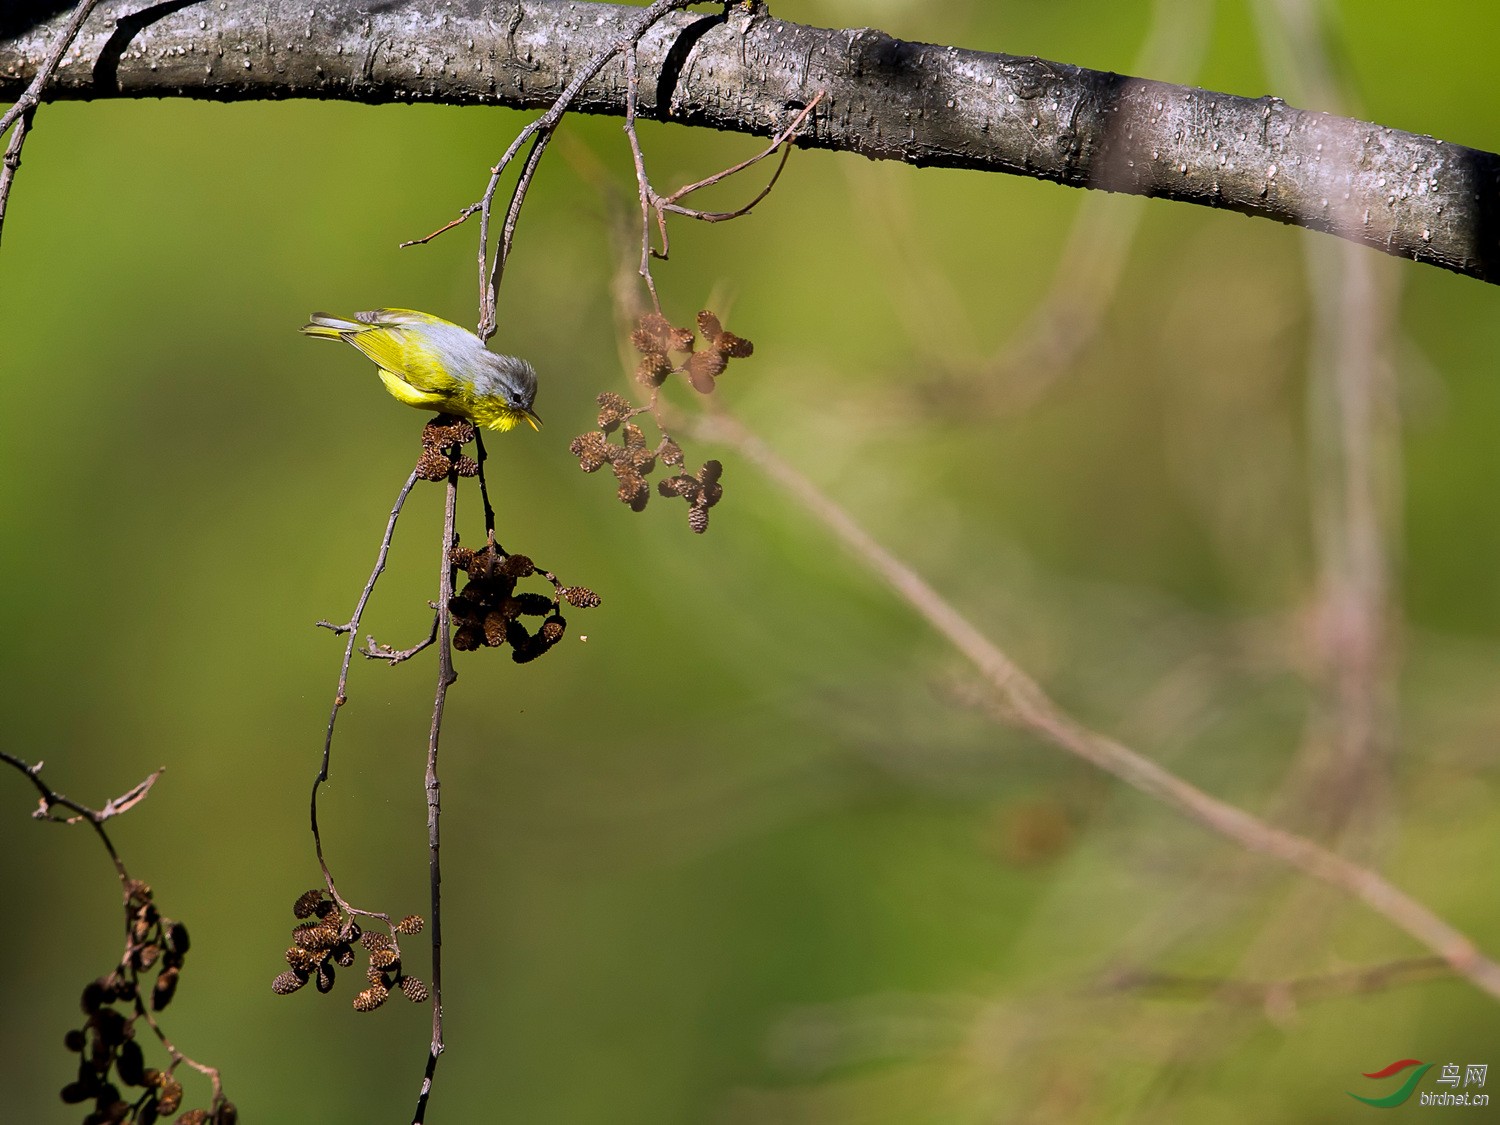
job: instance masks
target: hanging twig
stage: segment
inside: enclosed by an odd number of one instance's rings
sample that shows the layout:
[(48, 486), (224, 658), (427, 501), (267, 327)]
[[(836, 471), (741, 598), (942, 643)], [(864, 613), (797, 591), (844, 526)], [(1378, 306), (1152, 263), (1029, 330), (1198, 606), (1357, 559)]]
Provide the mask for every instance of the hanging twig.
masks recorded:
[(552, 128), (537, 133), (518, 178), (506, 213), (500, 244), (490, 261), (487, 280), (485, 276), (484, 248), (488, 245), (489, 214), (487, 209), (481, 220), (480, 246), (481, 290), (481, 325), (479, 335), (487, 340), (494, 331), (498, 290), (511, 249), (522, 206), (543, 154), (553, 134)]
[(10, 193), (21, 162), (21, 152), (27, 135), (34, 124), (34, 107), (21, 114), (15, 125), (0, 164), (0, 233), (3, 233), (3, 226)]
[(373, 918), (392, 924), (388, 913), (361, 910), (353, 907), (341, 896), (325, 858), (318, 820), (318, 797), (320, 788), (329, 778), (334, 732), (340, 710), (347, 700), (346, 694), (349, 670), (356, 644), (361, 619), (376, 585), (385, 568), (397, 521), (406, 500), (419, 478), (417, 471), (413, 470), (402, 487), (390, 513), (381, 542), (376, 561), (349, 621), (341, 626), (322, 620), (317, 624), (347, 638), (334, 700), (327, 725), (320, 769), (313, 784), (310, 801), (310, 818), (317, 859), (329, 894), (346, 913)]
[(443, 1026), (441, 948), (440, 782), (438, 772), (438, 750), (447, 691), (457, 678), (452, 659), (450, 604), (454, 596), (455, 574), (452, 551), (456, 543), (457, 470), (451, 469), (447, 480), (440, 569), (437, 629), (439, 644), (439, 669), (430, 729), (425, 780), (428, 817), (429, 872), (431, 904), (430, 926), (432, 1035), (429, 1054), (412, 1124), (424, 1122), (438, 1060), (445, 1048)]
[[(824, 91), (818, 91), (784, 128), (778, 131), (762, 151), (730, 167), (664, 195), (655, 191), (649, 179), (636, 126), (639, 91), (637, 46), (632, 45), (623, 53), (627, 91), (624, 128), (630, 145), (636, 177), (641, 215), (641, 252), (638, 272), (647, 286), (656, 312), (662, 312), (650, 265), (651, 258), (667, 259), (670, 247), (666, 216), (668, 212), (706, 222), (727, 221), (747, 214), (770, 194), (784, 169), (791, 150), (790, 143), (824, 97)], [(780, 148), (781, 159), (766, 185), (745, 206), (729, 211), (706, 211), (683, 206), (679, 201), (697, 191), (717, 184), (773, 155)], [(653, 214), (661, 245), (660, 251), (651, 246), (651, 228)]]
[[(404, 247), (425, 243), (468, 220), (475, 212), (481, 216), (478, 256), (480, 292), (480, 311), (477, 335), (487, 341), (495, 332), (497, 289), (505, 267), (519, 215), (536, 166), (553, 132), (584, 86), (618, 54), (633, 47), (665, 15), (687, 7), (698, 0), (656, 0), (629, 22), (620, 36), (577, 73), (549, 109), (522, 129), (491, 171), (491, 178), (480, 200), (464, 208), (457, 217), (426, 236), (400, 244)], [(493, 201), (506, 170), (527, 141), (534, 141), (514, 190), (507, 211), (501, 242), (491, 259), (489, 233)]]
[(507, 552), (495, 542), (496, 516), (489, 497), (485, 472), (485, 464), (487, 460), (487, 453), (482, 436), (477, 427), (475, 432), (476, 452), (476, 459), (478, 466), (478, 479), (484, 512), (487, 543), (496, 546), (503, 554)]
[[(353, 998), (355, 1011), (374, 1012), (398, 989), (410, 1002), (431, 1002), (431, 1039), (413, 1122), (422, 1123), (432, 1092), (438, 1061), (445, 1049), (442, 988), (441, 803), (438, 756), (448, 688), (457, 680), (453, 651), (508, 645), (515, 663), (528, 663), (553, 648), (566, 634), (562, 603), (582, 609), (599, 605), (599, 598), (585, 587), (568, 586), (524, 555), (506, 555), (495, 541), (495, 515), (482, 477), (483, 444), (479, 444), (479, 463), (461, 453), (464, 444), (478, 437), (474, 426), (467, 420), (443, 414), (423, 428), (422, 456), (402, 487), (390, 513), (374, 565), (348, 623), (318, 623), (346, 638), (337, 691), (327, 727), (321, 770), (312, 790), (311, 815), (315, 845), (326, 888), (305, 892), (292, 907), (301, 924), (294, 929), (285, 969), (271, 984), (277, 994), (292, 994), (315, 978), (320, 993), (333, 989), (336, 967), (347, 968), (355, 959), (353, 945), (362, 945), (369, 954), (368, 987)], [(340, 710), (347, 699), (347, 682), (361, 620), (387, 562), (398, 518), (417, 480), (446, 481), (445, 513), (440, 543), (440, 573), (431, 635), (411, 648), (398, 651), (368, 638), (362, 655), (396, 664), (435, 644), (438, 649), (438, 680), (431, 717), (424, 780), (428, 827), (430, 918), (410, 914), (395, 922), (385, 913), (353, 908), (340, 894), (325, 858), (317, 817), (317, 797), (330, 772), (332, 739)], [(480, 475), (487, 528), (484, 549), (460, 549), (456, 527), (458, 478)], [(432, 964), (431, 985), (405, 972), (398, 937), (415, 935), (429, 925)], [(516, 581), (536, 575), (552, 584), (551, 595), (516, 591)], [(355, 923), (354, 915), (383, 922), (390, 935), (374, 934)], [(545, 618), (534, 634), (520, 622), (521, 616)], [(461, 597), (456, 595), (457, 573), (461, 568), (469, 579)]]

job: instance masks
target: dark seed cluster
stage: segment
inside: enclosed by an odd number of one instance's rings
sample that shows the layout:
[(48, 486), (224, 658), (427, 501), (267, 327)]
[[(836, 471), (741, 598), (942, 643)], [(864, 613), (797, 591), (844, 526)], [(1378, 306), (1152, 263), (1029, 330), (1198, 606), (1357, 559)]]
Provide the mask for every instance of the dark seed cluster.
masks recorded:
[(365, 951), (367, 987), (354, 996), (353, 1005), (356, 1011), (365, 1012), (376, 1010), (395, 989), (416, 1003), (429, 996), (427, 986), (418, 978), (407, 976), (402, 969), (398, 936), (420, 934), (424, 924), (421, 916), (409, 915), (392, 925), (390, 934), (364, 930), (353, 917), (347, 914), (320, 888), (306, 891), (294, 904), (293, 913), (300, 923), (292, 930), (292, 943), (285, 955), (289, 968), (273, 979), (272, 990), (280, 996), (296, 992), (311, 980), (319, 992), (328, 993), (334, 985), (336, 968), (350, 968), (356, 960), (355, 945)]
[[(93, 1102), (93, 1107), (82, 1119), (85, 1125), (115, 1125), (126, 1122), (147, 1125), (178, 1113), (185, 1091), (171, 1071), (146, 1067), (144, 1052), (136, 1037), (137, 1023), (146, 1013), (163, 1011), (173, 999), (189, 942), (185, 925), (162, 916), (154, 903), (150, 886), (134, 879), (126, 887), (127, 940), (122, 962), (113, 972), (88, 984), (81, 995), (84, 1025), (67, 1033), (64, 1046), (80, 1057), (77, 1077), (62, 1088), (61, 1099), (70, 1106)], [(190, 1109), (177, 1116), (177, 1122), (232, 1125), (238, 1117), (233, 1104), (219, 1098), (211, 1110)], [(148, 991), (145, 979), (154, 972), (155, 977)], [(121, 1087), (140, 1090), (127, 1097)]]
[(422, 452), (417, 463), (417, 472), (420, 479), (432, 481), (446, 480), (451, 470), (461, 477), (476, 477), (480, 468), (475, 460), (458, 452), (459, 447), (475, 439), (475, 429), (471, 422), (448, 415), (439, 415), (424, 426), (421, 439)]
[[(564, 601), (578, 609), (594, 608), (600, 604), (599, 597), (585, 587), (565, 586), (550, 572), (537, 568), (528, 556), (505, 553), (493, 542), (478, 551), (456, 546), (449, 554), (453, 565), (467, 575), (467, 582), (448, 604), (456, 626), (453, 638), (454, 649), (465, 651), (509, 645), (513, 661), (524, 664), (545, 654), (563, 638), (567, 626), (560, 607)], [(554, 587), (551, 594), (517, 590), (517, 582), (533, 576), (545, 578)], [(522, 620), (524, 616), (544, 618), (533, 633)]]

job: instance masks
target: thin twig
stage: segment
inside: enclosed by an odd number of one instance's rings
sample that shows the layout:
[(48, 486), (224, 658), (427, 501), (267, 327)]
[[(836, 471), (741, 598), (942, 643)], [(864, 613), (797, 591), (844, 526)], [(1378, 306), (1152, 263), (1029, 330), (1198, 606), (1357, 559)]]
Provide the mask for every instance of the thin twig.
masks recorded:
[(397, 248), (402, 249), (427, 244), (449, 230), (462, 224), (478, 209), (471, 206), (464, 209), (458, 216), (425, 235), (399, 243)]
[[(732, 166), (664, 195), (657, 192), (649, 180), (636, 125), (638, 92), (637, 51), (633, 45), (625, 51), (624, 64), (627, 89), (624, 129), (630, 145), (636, 177), (641, 216), (641, 254), (638, 273), (646, 284), (657, 314), (661, 308), (650, 265), (651, 258), (666, 260), (671, 252), (666, 216), (668, 212), (701, 221), (713, 223), (731, 220), (748, 214), (769, 195), (782, 174), (791, 151), (791, 142), (825, 96), (820, 89), (788, 124), (776, 133), (762, 151)], [(683, 206), (679, 201), (694, 192), (717, 184), (773, 155), (780, 148), (781, 158), (768, 182), (749, 202), (732, 211), (709, 211)], [(653, 213), (660, 241), (660, 251), (651, 246), (651, 226)]]
[(39, 105), (41, 92), (60, 64), (63, 57), (98, 0), (80, 0), (69, 20), (30, 83), (10, 109), (0, 116), (0, 136), (22, 115)]
[(22, 148), (33, 124), (35, 111), (46, 83), (51, 78), (98, 0), (81, 0), (31, 82), (11, 107), (0, 118), (0, 137), (14, 125), (15, 130), (6, 148), (0, 173), (0, 233), (2, 233), (8, 199), (20, 164)]
[[(659, 201), (662, 207), (675, 213), (710, 222), (724, 221), (746, 214), (769, 194), (780, 175), (790, 151), (789, 144), (800, 131), (802, 126), (824, 98), (826, 91), (819, 90), (785, 127), (776, 134), (762, 151), (734, 165), (661, 197)], [(735, 210), (726, 212), (710, 212), (679, 206), (677, 201), (701, 189), (715, 185), (775, 154), (781, 148), (782, 158), (768, 183), (750, 202)]]
[(634, 46), (661, 18), (674, 11), (687, 7), (697, 0), (655, 0), (636, 17), (617, 40), (579, 71), (550, 108), (521, 132), (492, 171), (491, 178), (477, 207), (481, 214), (481, 230), (479, 252), (481, 302), (478, 335), (486, 341), (493, 335), (496, 325), (497, 280), (503, 273), (509, 250), (508, 239), (496, 250), (493, 265), (488, 262), (488, 228), (493, 199), (505, 170), (525, 142), (533, 135), (539, 136), (520, 179), (507, 215), (506, 228), (512, 232), (525, 196), (525, 189), (535, 168), (532, 158), (538, 158), (547, 141), (581, 90), (615, 55)]
[(398, 651), (389, 645), (378, 644), (373, 636), (367, 636), (365, 647), (359, 649), (359, 654), (369, 659), (385, 661), (392, 666), (405, 662), (426, 649), (436, 642), (438, 631), (438, 619), (435, 613), (432, 627), (427, 637), (410, 647)]
[[(482, 317), (487, 319), (482, 322), (480, 336), (487, 340), (495, 328), (495, 313), (499, 287), (511, 250), (522, 206), (543, 154), (553, 134), (551, 129), (537, 133), (515, 186), (502, 229), (501, 242), (491, 261), (487, 282), (481, 274)], [(481, 243), (487, 239), (488, 219), (487, 214), (481, 224)]]
[[(636, 127), (636, 109), (638, 97), (637, 50), (633, 47), (625, 52), (624, 66), (627, 86), (624, 129), (631, 149), (638, 190), (638, 196), (641, 215), (640, 260), (638, 272), (648, 288), (655, 311), (660, 315), (661, 307), (650, 265), (653, 253), (650, 236), (652, 205), (655, 195), (645, 169), (644, 158)], [(662, 222), (661, 235), (664, 253), (667, 245), (667, 232)], [(658, 210), (658, 222), (662, 221)]]
[(1240, 846), (1288, 865), (1362, 902), (1440, 957), (1457, 973), (1493, 997), (1500, 998), (1500, 965), (1483, 955), (1470, 938), (1382, 876), (1309, 840), (1275, 827), (1237, 807), (1205, 793), (1154, 762), (1113, 739), (1090, 730), (1056, 705), (1036, 682), (909, 567), (883, 548), (848, 514), (729, 415), (721, 412), (701, 420), (695, 427), (704, 438), (730, 444), (786, 490), (850, 548), (857, 557), (976, 667), (994, 694), (976, 702), (998, 721), (1021, 728), (1084, 760)]
[(21, 114), (14, 128), (0, 164), (0, 234), (3, 234), (4, 220), (12, 187), (21, 163), (21, 153), (26, 138), (34, 123), (34, 108)]
[(489, 497), (485, 473), (485, 464), (488, 456), (478, 426), (475, 430), (477, 474), (484, 511), (487, 543), (496, 546), (502, 555), (506, 553), (495, 541), (496, 516)]
[(451, 556), (456, 539), (457, 470), (450, 470), (447, 482), (440, 568), (440, 585), (438, 611), (439, 670), (430, 729), (425, 781), (428, 814), (429, 864), (431, 911), (430, 919), (432, 1035), (429, 1054), (412, 1123), (422, 1125), (430, 1098), (437, 1062), (444, 1050), (441, 959), (440, 782), (438, 772), (438, 750), (447, 691), (457, 678), (452, 659), (450, 605), (454, 595), (455, 569)]
[[(781, 148), (781, 157), (771, 177), (761, 190), (752, 199), (742, 206), (730, 211), (709, 211), (686, 207), (674, 202), (689, 190), (695, 190), (696, 186), (663, 198), (660, 202), (661, 210), (706, 222), (713, 223), (731, 220), (747, 214), (770, 194), (783, 172), (792, 149), (788, 145)], [(743, 165), (770, 155), (773, 150), (768, 150)]]
[[(97, 810), (73, 800), (52, 789), (41, 777), (44, 762), (29, 763), (0, 749), (0, 760), (12, 766), (24, 775), (40, 794), (39, 806), (32, 814), (35, 819), (64, 824), (88, 823), (93, 829), (107, 852), (123, 886), (128, 885), (130, 877), (103, 825), (104, 821), (128, 811), (142, 801), (166, 768), (158, 769), (120, 796), (107, 802), (103, 809)], [(56, 806), (67, 809), (76, 814), (70, 817), (54, 817), (51, 810)]]
[(217, 1108), (224, 1100), (222, 1077), (219, 1069), (200, 1062), (183, 1053), (164, 1032), (147, 1004), (144, 995), (138, 992), (134, 1001), (134, 1006), (138, 1015), (143, 1018), (171, 1058), (174, 1066), (186, 1065), (209, 1079), (211, 1084), (213, 1105)]
[(385, 568), (397, 521), (407, 498), (419, 478), (415, 468), (402, 487), (390, 513), (374, 566), (358, 600), (349, 622), (340, 626), (321, 620), (319, 625), (347, 638), (335, 695), (327, 727), (320, 769), (313, 784), (310, 801), (310, 820), (317, 858), (330, 896), (348, 913), (390, 921), (386, 914), (356, 909), (341, 896), (325, 857), (318, 821), (318, 796), (321, 785), (329, 779), (334, 731), (340, 710), (347, 700), (346, 692), (349, 671), (362, 617), (377, 582)]

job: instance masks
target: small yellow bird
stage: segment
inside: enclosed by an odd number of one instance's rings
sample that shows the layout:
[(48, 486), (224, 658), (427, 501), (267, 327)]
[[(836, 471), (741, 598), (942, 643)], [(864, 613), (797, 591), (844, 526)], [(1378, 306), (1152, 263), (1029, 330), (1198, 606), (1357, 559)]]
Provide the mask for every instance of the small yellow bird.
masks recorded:
[(414, 407), (461, 417), (496, 431), (508, 431), (523, 420), (537, 430), (541, 421), (532, 408), (537, 391), (537, 372), (525, 360), (489, 351), (479, 337), (460, 326), (423, 312), (388, 308), (356, 313), (353, 321), (315, 312), (300, 332), (313, 338), (346, 341), (376, 363), (379, 375), (389, 393), (399, 401)]

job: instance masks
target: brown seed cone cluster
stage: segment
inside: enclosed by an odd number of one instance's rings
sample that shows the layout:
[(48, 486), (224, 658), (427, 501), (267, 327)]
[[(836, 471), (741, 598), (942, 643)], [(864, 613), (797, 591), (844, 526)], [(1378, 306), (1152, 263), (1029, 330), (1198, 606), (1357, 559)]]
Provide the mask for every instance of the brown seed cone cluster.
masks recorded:
[[(171, 1003), (189, 944), (186, 927), (159, 914), (149, 885), (134, 879), (126, 887), (127, 944), (121, 963), (113, 972), (88, 984), (80, 995), (85, 1024), (66, 1033), (65, 1047), (80, 1056), (77, 1077), (61, 1089), (62, 1102), (72, 1105), (93, 1102), (93, 1109), (82, 1119), (86, 1125), (131, 1122), (149, 1124), (180, 1110), (184, 1088), (170, 1072), (147, 1067), (143, 1050), (135, 1035), (137, 1022), (148, 1008), (159, 1012)], [(197, 1113), (196, 1121), (233, 1125), (237, 1116), (234, 1105), (221, 1099), (211, 1110), (188, 1110), (178, 1121)], [(147, 1000), (142, 975), (154, 970), (156, 975)], [(141, 1093), (122, 1096), (120, 1086), (139, 1088)]]
[(448, 415), (439, 415), (424, 426), (421, 437), (422, 451), (417, 463), (417, 472), (420, 479), (435, 481), (445, 480), (451, 471), (462, 477), (472, 477), (478, 475), (478, 463), (468, 456), (458, 453), (458, 448), (475, 439), (475, 429), (471, 422)]
[[(643, 430), (629, 420), (642, 410), (632, 407), (623, 397), (612, 392), (603, 392), (597, 398), (599, 405), (598, 430), (581, 435), (570, 444), (570, 449), (579, 459), (581, 469), (592, 473), (607, 463), (618, 481), (617, 497), (637, 512), (642, 510), (649, 498), (648, 477), (664, 449), (648, 449)], [(610, 442), (607, 436), (619, 429), (622, 440), (617, 444)]]
[[(563, 599), (576, 608), (592, 608), (601, 603), (597, 595), (584, 587), (563, 587), (550, 572), (539, 570), (527, 555), (504, 553), (495, 543), (478, 550), (456, 547), (450, 553), (451, 562), (468, 576), (467, 582), (448, 604), (456, 626), (452, 643), (460, 652), (509, 645), (513, 661), (524, 664), (545, 654), (563, 638), (567, 623), (559, 610)], [(535, 574), (545, 578), (553, 584), (552, 595), (517, 590), (518, 582)], [(534, 633), (525, 626), (522, 617), (540, 617), (544, 619)]]
[(601, 430), (591, 431), (574, 438), (569, 449), (579, 460), (580, 468), (589, 474), (608, 464), (617, 482), (617, 498), (634, 511), (643, 511), (650, 496), (648, 476), (655, 469), (658, 458), (664, 460), (673, 450), (679, 458), (682, 453), (673, 441), (664, 438), (656, 449), (648, 448), (642, 428), (630, 422), (624, 423), (621, 443), (612, 443), (606, 435), (619, 427), (612, 400), (624, 401), (616, 395), (606, 392), (598, 397), (604, 406), (600, 413)]
[[(617, 498), (634, 511), (644, 510), (652, 492), (648, 478), (658, 463), (684, 469), (686, 459), (680, 446), (665, 433), (653, 449), (633, 418), (649, 412), (660, 426), (656, 412), (657, 392), (671, 374), (680, 373), (698, 393), (710, 394), (731, 360), (753, 355), (753, 344), (725, 329), (716, 314), (704, 309), (696, 315), (697, 331), (674, 325), (657, 311), (642, 315), (629, 340), (642, 357), (636, 369), (637, 380), (652, 393), (649, 405), (636, 407), (611, 391), (599, 395), (598, 429), (576, 436), (569, 445), (583, 471), (591, 474), (608, 465), (617, 482)], [(663, 496), (681, 496), (689, 505), (689, 527), (700, 534), (708, 528), (708, 510), (722, 499), (721, 464), (709, 460), (695, 475), (684, 471), (658, 482), (656, 491)], [(609, 439), (619, 429), (621, 437), (617, 443)]]
[[(573, 438), (570, 448), (584, 472), (593, 473), (608, 464), (618, 483), (617, 497), (634, 511), (644, 510), (651, 492), (648, 478), (659, 462), (670, 467), (684, 467), (685, 457), (680, 444), (665, 435), (654, 449), (648, 447), (643, 431), (629, 419), (648, 408), (633, 408), (619, 394), (604, 392), (599, 395), (598, 429)], [(723, 493), (719, 480), (723, 469), (718, 461), (708, 461), (695, 476), (682, 473), (658, 483), (657, 490), (662, 496), (682, 496), (689, 502), (689, 527), (700, 533), (708, 528), (707, 510), (719, 501)], [(622, 438), (617, 444), (608, 439), (618, 429)]]
[(373, 1011), (385, 1001), (392, 989), (398, 989), (415, 1002), (428, 998), (428, 989), (421, 980), (405, 975), (401, 966), (401, 952), (396, 935), (413, 935), (423, 930), (423, 919), (411, 914), (392, 926), (390, 934), (365, 930), (321, 889), (312, 889), (297, 898), (292, 910), (299, 923), (292, 931), (293, 943), (284, 954), (289, 967), (275, 978), (271, 987), (278, 996), (298, 991), (311, 979), (320, 993), (330, 992), (335, 982), (335, 967), (346, 968), (354, 965), (356, 944), (367, 954), (366, 978), (368, 987), (356, 994), (352, 1004), (357, 1012)]
[[(696, 392), (710, 394), (731, 358), (745, 358), (754, 353), (751, 342), (724, 329), (717, 316), (707, 309), (697, 314), (697, 326), (703, 342), (697, 347), (693, 330), (672, 325), (664, 316), (655, 312), (644, 314), (630, 337), (631, 344), (643, 356), (636, 369), (637, 380), (648, 389), (659, 388), (673, 372), (682, 372)], [(671, 358), (674, 352), (684, 357), (676, 362)]]
[(722, 497), (723, 489), (720, 480), (723, 465), (717, 460), (707, 460), (695, 475), (680, 474), (658, 482), (658, 491), (664, 496), (680, 496), (689, 504), (688, 522), (691, 530), (699, 535), (708, 529), (708, 510), (716, 505)]

